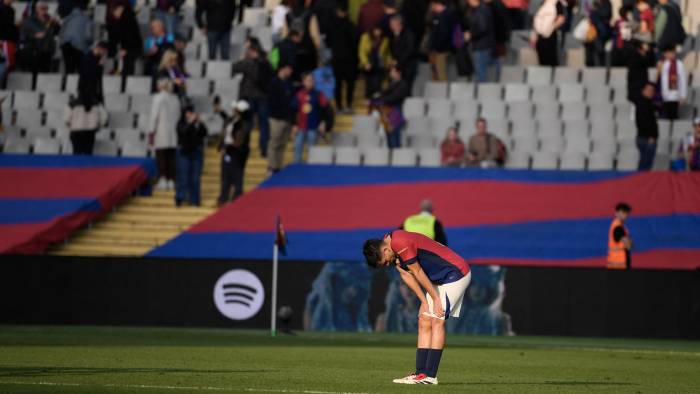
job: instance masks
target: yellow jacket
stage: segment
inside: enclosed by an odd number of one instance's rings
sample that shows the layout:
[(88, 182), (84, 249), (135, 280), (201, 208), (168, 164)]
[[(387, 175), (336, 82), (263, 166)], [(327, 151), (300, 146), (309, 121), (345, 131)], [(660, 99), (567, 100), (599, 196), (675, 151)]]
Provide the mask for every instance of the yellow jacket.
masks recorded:
[[(364, 70), (366, 65), (370, 65), (370, 56), (372, 49), (372, 39), (369, 32), (366, 32), (361, 35), (360, 41), (358, 49), (359, 65), (360, 69)], [(391, 57), (388, 38), (383, 37), (379, 47), (379, 55), (383, 68), (387, 68), (391, 61)]]

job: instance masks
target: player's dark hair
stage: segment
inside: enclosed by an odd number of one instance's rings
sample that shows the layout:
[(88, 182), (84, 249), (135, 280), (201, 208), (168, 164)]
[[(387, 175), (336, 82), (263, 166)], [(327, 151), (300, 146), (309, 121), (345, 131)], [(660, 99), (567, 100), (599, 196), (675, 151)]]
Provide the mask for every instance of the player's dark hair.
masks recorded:
[(380, 239), (370, 239), (364, 242), (363, 251), (366, 261), (367, 265), (376, 269), (382, 257), (381, 254), (381, 247), (384, 241)]
[(628, 213), (632, 211), (631, 206), (624, 202), (621, 202), (616, 205), (615, 210), (617, 212), (623, 212)]

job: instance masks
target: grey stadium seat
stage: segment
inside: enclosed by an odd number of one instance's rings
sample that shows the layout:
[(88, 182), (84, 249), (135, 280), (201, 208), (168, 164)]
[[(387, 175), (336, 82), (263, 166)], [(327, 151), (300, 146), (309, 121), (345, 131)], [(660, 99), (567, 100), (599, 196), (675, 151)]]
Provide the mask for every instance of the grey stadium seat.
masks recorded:
[(514, 83), (518, 84), (524, 82), (525, 74), (525, 69), (521, 66), (503, 66), (501, 69), (500, 82), (509, 84)]
[(361, 161), (361, 157), (360, 152), (358, 148), (350, 147), (340, 147), (335, 149), (335, 164), (340, 165), (359, 165)]
[(195, 109), (199, 113), (209, 113), (213, 112), (213, 99), (208, 96), (190, 96), (191, 102)]
[(143, 136), (141, 131), (136, 129), (130, 128), (119, 128), (114, 130), (114, 136), (116, 141), (121, 145), (128, 141), (143, 141)]
[(627, 86), (627, 69), (622, 67), (618, 68), (609, 68), (609, 75), (608, 84), (612, 86)]
[(559, 168), (562, 170), (584, 170), (586, 163), (586, 155), (579, 153), (572, 152), (568, 152), (560, 157), (560, 164)]
[(477, 86), (477, 96), (476, 96), (479, 101), (494, 101), (502, 99), (503, 89), (503, 85), (494, 83), (482, 83)]
[(575, 84), (560, 84), (559, 87), (559, 94), (558, 98), (560, 102), (564, 103), (571, 102), (579, 102), (584, 101), (585, 95), (585, 90), (583, 85)]
[(565, 144), (565, 140), (563, 136), (559, 135), (541, 135), (540, 138), (540, 151), (547, 152), (558, 153), (564, 151)]
[(333, 148), (329, 147), (321, 146), (310, 146), (308, 152), (308, 160), (307, 160), (309, 164), (333, 164)]
[(616, 168), (619, 170), (635, 170), (638, 168), (639, 158), (639, 151), (634, 148), (630, 149), (628, 148), (620, 151), (617, 156), (617, 164)]
[(554, 119), (547, 119), (538, 121), (538, 136), (546, 136), (553, 135), (558, 136), (562, 135), (563, 125), (561, 121)]
[(50, 92), (44, 93), (43, 100), (43, 109), (50, 111), (56, 110), (57, 111), (63, 111), (67, 106), (69, 102), (70, 94), (62, 92)]
[(210, 94), (210, 82), (208, 79), (200, 78), (189, 78), (186, 82), (186, 87), (188, 95), (201, 96), (206, 96)]
[(566, 67), (555, 67), (554, 70), (554, 84), (577, 84), (579, 81), (579, 70), (574, 68)]
[(417, 151), (413, 149), (409, 148), (400, 148), (392, 150), (392, 155), (391, 166), (416, 166), (417, 162)]
[(206, 68), (205, 77), (212, 79), (227, 79), (231, 78), (232, 70), (231, 62), (222, 60), (223, 61), (208, 61), (206, 64)]
[(534, 106), (531, 102), (527, 101), (521, 102), (513, 102), (508, 105), (508, 118), (514, 121), (514, 123), (531, 119), (534, 113)]
[(536, 138), (538, 125), (536, 120), (531, 117), (521, 119), (519, 118), (512, 119), (511, 133), (514, 137), (517, 136)]
[(522, 152), (526, 152), (530, 153), (536, 151), (538, 148), (538, 140), (532, 136), (526, 136), (516, 135), (513, 139), (513, 148), (518, 151)]
[(34, 147), (33, 154), (59, 154), (61, 145), (59, 140), (48, 138), (36, 138), (33, 145)]
[(471, 83), (461, 82), (454, 82), (450, 84), (449, 95), (450, 100), (470, 100), (475, 98), (475, 84)]
[(114, 129), (121, 128), (134, 128), (134, 115), (129, 112), (109, 112), (109, 126)]
[(109, 111), (118, 112), (127, 112), (129, 109), (129, 96), (125, 94), (115, 93), (104, 94), (105, 105), (105, 109)]
[(131, 96), (130, 111), (136, 113), (143, 114), (150, 113), (152, 105), (153, 99), (151, 95), (137, 94)]
[[(185, 62), (185, 70), (194, 78), (201, 78), (203, 75), (203, 68), (204, 63), (200, 60), (196, 60), (194, 56), (190, 56), (192, 57), (187, 57), (187, 60)], [(193, 45), (192, 46), (193, 48), (197, 48)]]
[(121, 146), (121, 156), (126, 157), (148, 157), (148, 149), (144, 141), (137, 141), (129, 140), (124, 142)]
[(588, 158), (588, 170), (613, 170), (613, 157), (611, 153), (600, 152), (594, 151)]
[(353, 115), (353, 120), (352, 133), (376, 133), (378, 129), (379, 123), (377, 118), (373, 116), (367, 115)]
[(434, 148), (436, 145), (436, 140), (434, 136), (430, 134), (425, 134), (421, 135), (410, 135), (410, 147), (417, 149), (421, 149)]
[[(114, 93), (122, 93), (122, 77), (118, 76), (105, 75), (103, 78), (103, 94)], [(150, 81), (148, 85), (150, 88)], [(77, 84), (76, 87), (77, 90)]]
[(528, 101), (530, 98), (530, 89), (529, 85), (521, 84), (506, 84), (505, 87), (504, 100), (507, 102), (517, 102)]
[(333, 147), (352, 147), (356, 145), (356, 136), (351, 133), (338, 132), (332, 134)]
[(379, 147), (383, 146), (384, 142), (384, 136), (377, 134), (373, 134), (363, 133), (357, 135), (357, 146), (361, 148), (370, 148)]
[(429, 134), (432, 127), (430, 118), (421, 116), (422, 117), (408, 117), (407, 122), (405, 128), (406, 134), (411, 135), (420, 135)]
[(428, 108), (427, 115), (434, 118), (445, 117), (451, 117), (453, 113), (453, 102), (446, 98), (444, 99), (427, 99)]
[(585, 121), (564, 121), (564, 130), (566, 136), (578, 136), (580, 135), (585, 136), (589, 136), (589, 123)]
[(40, 93), (32, 91), (18, 91), (20, 90), (14, 92), (13, 97), (13, 109), (30, 109), (34, 110), (40, 108)]
[(486, 118), (487, 126), (488, 131), (496, 136), (500, 138), (506, 138), (509, 136), (510, 128), (510, 122), (504, 117), (496, 117), (494, 118)]
[(403, 108), (403, 113), (407, 115), (416, 116), (421, 116), (425, 115), (426, 102), (422, 98), (410, 97), (404, 101)]
[(51, 128), (45, 127), (34, 127), (26, 130), (25, 134), (25, 138), (29, 140), (33, 140), (37, 138), (53, 138), (53, 132)]
[(560, 104), (556, 102), (541, 102), (537, 104), (536, 111), (536, 119), (558, 119), (560, 112)]
[(474, 100), (459, 100), (454, 103), (454, 107), (453, 114), (455, 118), (477, 118), (479, 111), (479, 103)]
[(66, 76), (64, 91), (71, 94), (77, 94), (78, 79), (79, 79), (78, 75), (74, 74), (70, 74)]
[(437, 137), (441, 140), (446, 134), (448, 129), (456, 126), (457, 122), (456, 118), (434, 118), (430, 120), (430, 130), (432, 135)]
[(20, 138), (7, 138), (3, 146), (3, 153), (21, 154), (25, 154), (29, 153), (30, 149), (30, 144), (28, 140)]
[(439, 82), (429, 81), (425, 83), (424, 92), (424, 97), (429, 98), (448, 98), (448, 82)]
[(530, 85), (536, 86), (537, 85), (549, 85), (552, 81), (552, 68), (548, 67), (532, 66), (527, 68), (527, 73), (526, 82)]
[(125, 92), (129, 94), (147, 94), (151, 93), (151, 88), (152, 80), (150, 77), (140, 76), (129, 76), (126, 81), (126, 87)]
[(612, 98), (612, 89), (608, 86), (600, 85), (597, 84), (593, 85), (586, 85), (586, 99), (588, 103), (595, 104), (609, 104)]
[(587, 107), (585, 102), (568, 102), (562, 104), (561, 114), (561, 118), (566, 121), (584, 121), (587, 117)]
[(609, 136), (614, 139), (615, 131), (615, 123), (613, 119), (596, 119), (591, 119), (590, 131), (591, 135), (596, 135)]
[(21, 109), (16, 111), (16, 125), (21, 127), (25, 129), (37, 128), (42, 126), (42, 111), (35, 109)]
[(602, 68), (583, 68), (581, 78), (581, 83), (588, 87), (588, 86), (599, 85), (607, 85), (607, 69), (600, 67)]
[(594, 120), (610, 120), (614, 119), (615, 115), (615, 109), (613, 105), (609, 102), (593, 102), (589, 101), (589, 119), (593, 121)]
[(441, 155), (439, 149), (422, 149), (418, 151), (419, 159), (419, 163), (421, 167), (439, 167), (441, 164)]
[(363, 158), (364, 156), (363, 164), (366, 166), (385, 166), (389, 165), (389, 149), (383, 148), (378, 148), (367, 148), (363, 149)]
[(16, 91), (18, 90), (29, 91), (33, 89), (33, 76), (31, 73), (23, 72), (12, 72), (7, 75), (6, 89)]
[(557, 168), (558, 164), (558, 155), (554, 152), (541, 151), (535, 153), (532, 158), (532, 170), (553, 170)]
[(511, 151), (506, 160), (505, 167), (509, 169), (525, 169), (529, 168), (530, 160), (530, 154), (526, 152), (520, 151)]
[(118, 152), (118, 146), (113, 142), (108, 140), (96, 139), (93, 151), (94, 156), (117, 156)]
[(629, 102), (627, 98), (628, 91), (626, 86), (614, 86), (610, 88), (613, 90), (613, 97), (612, 99), (613, 103), (617, 104), (624, 103), (629, 103)]
[(40, 73), (37, 75), (36, 90), (47, 93), (45, 92), (52, 92), (54, 93), (62, 91), (63, 83), (63, 77), (61, 74), (53, 73)]
[(532, 90), (532, 101), (537, 102), (557, 102), (557, 91), (556, 86), (552, 85), (543, 85), (541, 86), (534, 86)]
[(481, 117), (488, 118), (506, 118), (506, 102), (499, 100), (497, 101), (482, 101), (480, 106), (481, 108)]

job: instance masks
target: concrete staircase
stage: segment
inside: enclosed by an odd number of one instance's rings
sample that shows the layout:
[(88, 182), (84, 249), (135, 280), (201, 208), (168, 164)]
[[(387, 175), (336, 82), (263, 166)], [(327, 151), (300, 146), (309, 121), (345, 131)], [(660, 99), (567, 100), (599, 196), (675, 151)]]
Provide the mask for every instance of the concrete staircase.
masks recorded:
[[(56, 255), (93, 256), (142, 256), (153, 248), (163, 244), (211, 214), (217, 209), (216, 202), (220, 187), (220, 156), (215, 147), (207, 147), (205, 151), (204, 167), (201, 181), (202, 203), (201, 207), (174, 207), (174, 191), (155, 191), (150, 197), (134, 196), (115, 207), (113, 211), (84, 229), (78, 231), (64, 242), (52, 246), (46, 253)], [(246, 193), (253, 189), (267, 177), (267, 160), (260, 156), (258, 145), (258, 133), (254, 132), (251, 141), (251, 154), (246, 168), (244, 189)], [(337, 115), (335, 132), (346, 132), (352, 129), (352, 115)], [(357, 97), (355, 108), (356, 113), (366, 113), (367, 107), (364, 99)], [(288, 143), (285, 155), (285, 163), (292, 162), (292, 144)]]

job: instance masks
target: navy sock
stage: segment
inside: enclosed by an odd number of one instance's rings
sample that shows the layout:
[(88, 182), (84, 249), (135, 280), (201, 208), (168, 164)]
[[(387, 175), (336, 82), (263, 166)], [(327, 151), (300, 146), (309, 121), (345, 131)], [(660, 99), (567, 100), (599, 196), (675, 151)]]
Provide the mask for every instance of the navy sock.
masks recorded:
[(429, 349), (428, 355), (426, 363), (425, 374), (432, 378), (436, 378), (443, 350), (441, 349)]
[(417, 374), (424, 373), (426, 373), (426, 367), (427, 359), (429, 352), (430, 349), (424, 348), (418, 348), (416, 352), (416, 370), (415, 370)]

